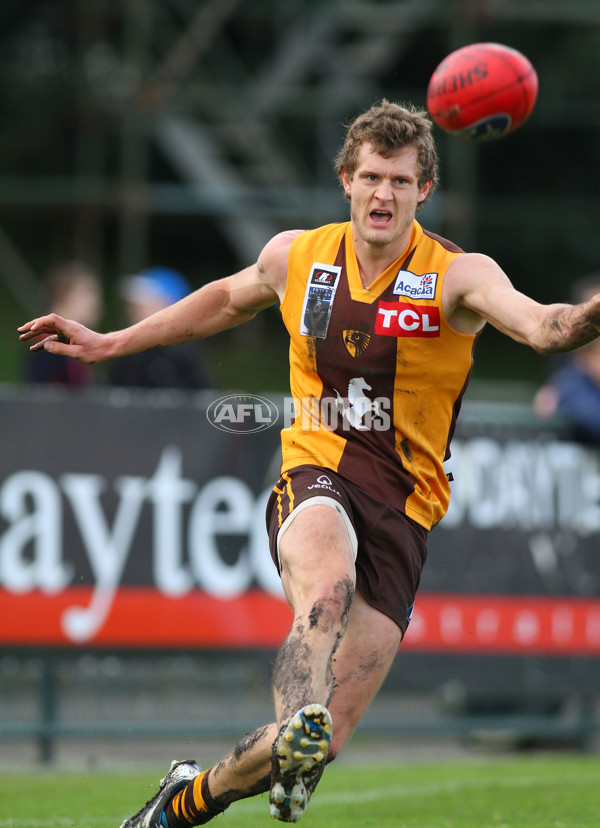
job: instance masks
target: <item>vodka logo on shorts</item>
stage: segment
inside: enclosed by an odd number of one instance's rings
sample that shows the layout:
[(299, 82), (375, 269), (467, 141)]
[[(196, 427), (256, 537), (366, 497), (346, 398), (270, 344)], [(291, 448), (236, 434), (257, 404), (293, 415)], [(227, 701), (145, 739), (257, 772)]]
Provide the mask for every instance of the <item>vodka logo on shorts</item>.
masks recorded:
[(306, 487), (308, 490), (319, 489), (324, 489), (329, 491), (341, 497), (341, 493), (335, 488), (332, 481), (330, 477), (326, 475), (320, 475), (315, 483)]
[(422, 299), (434, 299), (435, 297), (438, 273), (431, 272), (419, 275), (407, 270), (400, 270), (397, 275), (393, 291), (394, 295), (398, 295)]
[(249, 434), (266, 430), (275, 424), (280, 416), (277, 406), (271, 401), (264, 397), (253, 395), (230, 394), (219, 398), (211, 403), (207, 410), (207, 420), (216, 428), (224, 432)]

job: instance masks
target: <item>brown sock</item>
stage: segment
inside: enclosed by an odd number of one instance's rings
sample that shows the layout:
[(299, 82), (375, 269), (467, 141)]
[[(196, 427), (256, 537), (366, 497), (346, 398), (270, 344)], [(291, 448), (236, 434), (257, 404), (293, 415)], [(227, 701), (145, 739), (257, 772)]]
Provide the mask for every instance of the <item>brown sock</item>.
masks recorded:
[(187, 828), (206, 824), (213, 817), (223, 812), (224, 809), (217, 806), (208, 788), (208, 771), (204, 771), (192, 780), (180, 791), (174, 796), (165, 808), (165, 814), (170, 828)]

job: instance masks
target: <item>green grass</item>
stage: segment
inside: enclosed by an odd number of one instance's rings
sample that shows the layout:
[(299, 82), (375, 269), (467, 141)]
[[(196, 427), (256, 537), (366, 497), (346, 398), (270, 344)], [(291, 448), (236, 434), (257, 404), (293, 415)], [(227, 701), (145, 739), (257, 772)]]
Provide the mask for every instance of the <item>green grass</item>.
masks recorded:
[[(470, 828), (596, 828), (600, 823), (600, 763), (598, 756), (519, 757), (512, 759), (489, 759), (412, 765), (354, 766), (334, 765), (328, 769), (301, 824), (305, 828)], [(123, 818), (136, 811), (154, 791), (162, 769), (157, 772), (113, 773), (37, 772), (33, 775), (5, 774), (0, 779), (0, 828), (118, 828)], [(215, 828), (247, 828), (276, 825), (268, 814), (267, 795), (234, 804), (227, 813), (214, 822)]]

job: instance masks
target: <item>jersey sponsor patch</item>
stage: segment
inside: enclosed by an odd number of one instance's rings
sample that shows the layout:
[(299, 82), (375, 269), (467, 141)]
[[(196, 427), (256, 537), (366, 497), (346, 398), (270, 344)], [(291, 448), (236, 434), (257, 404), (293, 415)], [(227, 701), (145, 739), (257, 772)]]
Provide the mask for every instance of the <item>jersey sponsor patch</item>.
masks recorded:
[(327, 265), (316, 262), (312, 266), (306, 287), (302, 312), (300, 328), (300, 335), (323, 339), (326, 337), (332, 310), (333, 303), (342, 267), (333, 265)]
[(386, 302), (380, 300), (378, 306), (374, 333), (397, 337), (424, 337), (428, 338), (440, 336), (440, 316), (439, 309), (435, 306), (422, 305), (399, 302)]
[(432, 272), (419, 275), (407, 270), (400, 270), (397, 275), (393, 290), (394, 295), (401, 295), (417, 299), (434, 299), (435, 295), (438, 276), (438, 272)]

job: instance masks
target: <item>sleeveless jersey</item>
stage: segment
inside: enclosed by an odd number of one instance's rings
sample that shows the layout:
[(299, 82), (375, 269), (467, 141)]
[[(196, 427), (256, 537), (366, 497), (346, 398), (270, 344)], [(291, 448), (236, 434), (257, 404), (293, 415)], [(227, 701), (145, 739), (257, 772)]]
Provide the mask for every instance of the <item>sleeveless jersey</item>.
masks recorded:
[(298, 465), (311, 464), (331, 469), (378, 496), (429, 530), (448, 510), (449, 486), (442, 462), (450, 456), (449, 446), (463, 395), (469, 379), (476, 336), (461, 334), (451, 328), (444, 316), (441, 299), (443, 281), (447, 267), (463, 250), (425, 230), (414, 220), (410, 241), (404, 253), (366, 289), (362, 285), (352, 239), (351, 222), (331, 224), (297, 235), (290, 248), (286, 291), (280, 309), (290, 337), (290, 381), (295, 413), (291, 426), (282, 430), (282, 474)]

